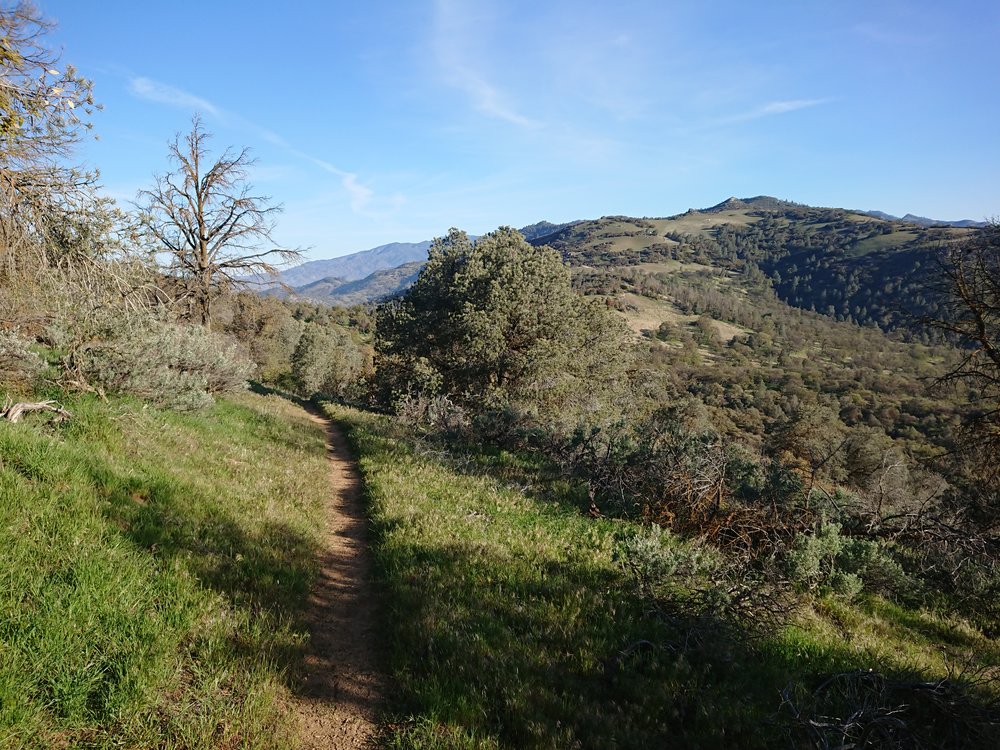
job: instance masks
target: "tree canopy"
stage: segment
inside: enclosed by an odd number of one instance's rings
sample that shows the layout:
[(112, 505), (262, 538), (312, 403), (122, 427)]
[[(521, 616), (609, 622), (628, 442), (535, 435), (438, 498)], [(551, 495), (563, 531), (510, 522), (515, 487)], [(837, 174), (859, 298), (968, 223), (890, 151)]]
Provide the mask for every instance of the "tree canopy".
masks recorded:
[[(944, 247), (938, 257), (941, 274), (938, 281), (938, 289), (944, 301), (938, 315), (925, 319), (929, 325), (944, 332), (964, 346), (962, 360), (945, 375), (944, 380), (964, 380), (976, 389), (971, 435), (974, 445), (995, 456), (1000, 447), (1000, 224), (994, 222), (964, 242)], [(993, 462), (983, 468), (995, 478), (1000, 479), (1000, 471)]]
[(17, 266), (37, 264), (55, 250), (60, 250), (77, 240), (84, 224), (92, 224), (94, 214), (101, 213), (101, 203), (91, 191), (97, 175), (66, 163), (74, 147), (91, 125), (88, 119), (95, 109), (90, 82), (69, 65), (61, 65), (58, 54), (47, 45), (45, 37), (52, 26), (31, 3), (21, 2), (0, 7), (0, 184), (0, 260), (8, 277)]
[(376, 347), (379, 373), (385, 390), (397, 396), (414, 392), (447, 395), (463, 406), (488, 409), (509, 406), (550, 419), (572, 415), (581, 418), (596, 411), (624, 384), (624, 357), (628, 349), (624, 325), (600, 303), (585, 299), (572, 290), (569, 270), (554, 250), (529, 245), (515, 229), (503, 227), (473, 242), (464, 232), (454, 229), (431, 245), (428, 262), (406, 296), (384, 307), (379, 319)]

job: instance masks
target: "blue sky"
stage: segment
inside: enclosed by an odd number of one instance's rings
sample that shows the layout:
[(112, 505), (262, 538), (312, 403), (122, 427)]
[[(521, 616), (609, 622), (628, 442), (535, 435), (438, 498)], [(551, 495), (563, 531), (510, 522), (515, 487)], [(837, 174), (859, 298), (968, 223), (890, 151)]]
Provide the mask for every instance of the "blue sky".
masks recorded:
[(285, 206), (276, 235), (281, 243), (309, 248), (309, 258), (330, 257), (389, 242), (426, 240), (456, 226), (478, 234), (496, 227), (609, 215), (664, 216), (738, 196), (768, 194), (809, 204), (913, 213), (946, 219), (1000, 216), (1000, 2), (722, 2), (454, 0), (339, 2), (167, 2), (38, 0), (42, 11), (60, 24), (50, 39), (94, 85), (104, 109), (93, 121), (99, 140), (85, 143), (79, 155), (100, 170), (108, 193), (127, 200), (166, 168), (166, 143), (200, 111), (217, 148), (250, 146), (258, 160), (252, 179), (259, 190)]

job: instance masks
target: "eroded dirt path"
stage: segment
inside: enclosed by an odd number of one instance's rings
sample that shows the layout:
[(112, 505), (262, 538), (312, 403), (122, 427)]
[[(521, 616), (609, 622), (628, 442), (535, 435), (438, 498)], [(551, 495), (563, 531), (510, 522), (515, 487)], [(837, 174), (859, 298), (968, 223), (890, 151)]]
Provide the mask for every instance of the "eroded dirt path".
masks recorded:
[(310, 647), (305, 664), (305, 677), (294, 706), (300, 722), (302, 746), (311, 750), (348, 750), (372, 747), (376, 734), (376, 717), (385, 681), (377, 670), (374, 592), (372, 583), (367, 521), (364, 511), (360, 474), (343, 432), (335, 423), (311, 409), (310, 417), (326, 429), (331, 482), (320, 574), (311, 594), (308, 621), (311, 635)]

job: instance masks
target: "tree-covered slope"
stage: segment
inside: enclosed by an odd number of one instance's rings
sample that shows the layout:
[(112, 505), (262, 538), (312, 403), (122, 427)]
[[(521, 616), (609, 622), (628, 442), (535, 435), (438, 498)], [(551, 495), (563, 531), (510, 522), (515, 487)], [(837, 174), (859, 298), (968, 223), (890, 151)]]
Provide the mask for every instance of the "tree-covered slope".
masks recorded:
[[(942, 246), (961, 241), (979, 230), (967, 227), (926, 226), (834, 208), (815, 208), (763, 196), (747, 199), (731, 198), (713, 207), (664, 218), (607, 217), (577, 223), (533, 240), (533, 244), (548, 244), (560, 252), (569, 264), (582, 268), (667, 270), (662, 263), (696, 263), (733, 272), (756, 266), (770, 278), (779, 297), (790, 305), (862, 324), (875, 324), (885, 329), (912, 328), (915, 320), (936, 310), (937, 301), (933, 293), (936, 254)], [(660, 264), (660, 268), (649, 269), (648, 264)]]
[[(960, 241), (979, 229), (968, 222), (939, 223), (894, 218), (885, 215), (834, 208), (818, 208), (766, 196), (730, 198), (714, 206), (662, 218), (615, 216), (557, 224), (542, 221), (519, 230), (531, 244), (552, 246), (572, 267), (606, 269), (661, 264), (675, 261), (731, 270), (753, 263), (770, 278), (779, 297), (793, 306), (864, 324), (875, 324), (885, 329), (912, 328), (912, 319), (935, 312), (936, 304), (930, 289), (935, 271), (934, 256), (941, 245)], [(410, 285), (426, 258), (428, 243), (396, 243), (334, 259), (309, 262), (280, 274), (285, 287), (269, 289), (267, 293), (347, 306), (377, 301), (400, 293)]]

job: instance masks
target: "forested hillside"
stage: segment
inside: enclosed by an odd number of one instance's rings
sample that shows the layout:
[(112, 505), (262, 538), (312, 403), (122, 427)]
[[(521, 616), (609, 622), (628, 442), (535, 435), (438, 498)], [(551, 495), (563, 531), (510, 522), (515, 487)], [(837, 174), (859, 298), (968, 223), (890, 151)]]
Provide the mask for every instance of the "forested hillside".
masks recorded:
[(662, 219), (611, 217), (577, 223), (568, 228), (533, 239), (533, 245), (547, 244), (559, 251), (571, 265), (592, 269), (668, 262), (695, 263), (724, 270), (750, 273), (759, 268), (770, 280), (778, 297), (792, 306), (864, 325), (874, 324), (886, 330), (905, 329), (918, 336), (928, 333), (918, 325), (921, 318), (936, 313), (935, 256), (941, 247), (967, 239), (976, 229), (920, 225), (837, 209), (815, 208), (764, 197), (741, 200), (732, 198), (711, 208)]

